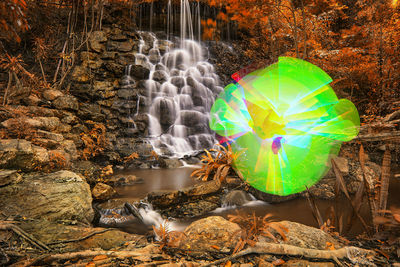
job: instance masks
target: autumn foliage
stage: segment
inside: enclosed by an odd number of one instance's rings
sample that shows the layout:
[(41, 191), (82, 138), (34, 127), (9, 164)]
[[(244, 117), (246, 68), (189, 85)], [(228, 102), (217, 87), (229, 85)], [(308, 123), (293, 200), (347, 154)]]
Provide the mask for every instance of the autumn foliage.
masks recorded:
[(8, 40), (14, 40), (18, 42), (22, 41), (21, 40), (20, 35), (21, 32), (25, 32), (28, 28), (28, 23), (26, 17), (27, 4), (25, 0), (2, 0), (0, 3), (0, 39), (4, 38)]
[[(276, 61), (278, 56), (292, 56), (305, 59), (319, 66), (328, 72), (334, 79), (332, 85), (340, 96), (351, 99), (362, 113), (380, 115), (390, 112), (390, 103), (399, 97), (398, 89), (400, 78), (399, 52), (400, 32), (400, 10), (397, 1), (358, 1), (352, 2), (341, 0), (283, 0), (279, 1), (269, 0), (207, 0), (206, 2), (218, 10), (214, 23), (210, 21), (204, 22), (205, 32), (205, 37), (212, 38), (219, 29), (225, 27), (229, 23), (235, 22), (239, 28), (239, 33), (247, 57), (252, 61), (262, 57)], [(211, 29), (213, 25), (218, 29)]]
[(88, 132), (81, 133), (81, 140), (83, 141), (84, 147), (81, 155), (82, 159), (87, 160), (96, 156), (103, 152), (108, 144), (108, 140), (106, 136), (106, 127), (100, 123), (96, 123), (92, 121), (85, 121), (91, 128)]
[[(230, 144), (226, 149), (224, 146), (218, 145), (218, 149), (205, 150), (205, 155), (203, 155), (201, 160), (203, 164), (201, 168), (192, 172), (191, 176), (193, 177), (195, 176), (202, 181), (215, 180), (219, 182), (223, 182), (231, 171), (233, 171), (232, 167), (234, 160), (236, 160), (241, 153), (237, 153), (233, 152)], [(210, 153), (215, 153), (214, 156)]]

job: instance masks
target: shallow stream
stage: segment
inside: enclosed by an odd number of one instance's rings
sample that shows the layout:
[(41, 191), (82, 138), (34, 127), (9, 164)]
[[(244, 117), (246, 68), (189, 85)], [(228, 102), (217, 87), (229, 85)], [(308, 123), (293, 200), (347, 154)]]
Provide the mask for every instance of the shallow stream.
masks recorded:
[[(120, 175), (134, 175), (143, 179), (142, 183), (129, 186), (116, 187), (119, 197), (116, 201), (126, 201), (131, 203), (145, 198), (147, 193), (162, 190), (179, 190), (193, 185), (200, 182), (190, 177), (190, 173), (195, 169), (191, 167), (185, 167), (174, 169), (160, 169), (132, 170), (117, 174)], [(300, 197), (295, 199), (280, 203), (270, 204), (262, 201), (256, 200), (251, 201), (240, 207), (222, 207), (200, 217), (214, 216), (218, 215), (226, 218), (231, 214), (241, 213), (252, 214), (253, 212), (258, 216), (264, 217), (267, 213), (273, 215), (274, 220), (287, 220), (296, 222), (310, 226), (319, 227), (313, 216), (311, 209), (306, 198)], [(389, 189), (388, 207), (393, 206), (400, 209), (400, 198), (396, 197), (400, 189), (400, 179), (393, 177)], [(327, 218), (330, 207), (334, 207), (334, 200), (327, 200), (317, 199), (316, 202), (323, 218)], [(182, 230), (191, 222), (200, 218), (198, 217), (175, 222), (171, 228)], [(359, 222), (355, 222), (348, 236), (354, 236), (363, 232), (362, 226)], [(153, 222), (158, 223), (162, 222), (161, 216), (151, 209), (149, 215), (145, 215)], [(351, 210), (351, 207), (347, 200), (342, 199), (339, 204), (340, 209), (348, 214)], [(368, 217), (368, 203), (364, 200), (361, 210), (362, 217)], [(123, 229), (128, 232), (135, 232), (136, 225), (128, 223), (123, 225)], [(398, 171), (393, 173), (400, 173)]]

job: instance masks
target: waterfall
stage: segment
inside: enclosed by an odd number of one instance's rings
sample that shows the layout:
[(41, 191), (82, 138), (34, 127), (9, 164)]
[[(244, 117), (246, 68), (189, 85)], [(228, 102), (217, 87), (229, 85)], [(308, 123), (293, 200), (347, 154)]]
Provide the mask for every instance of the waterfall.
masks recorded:
[[(214, 67), (203, 58), (204, 48), (197, 42), (185, 39), (181, 44), (177, 38), (174, 42), (166, 40), (158, 40), (153, 33), (145, 32), (139, 32), (143, 40), (139, 46), (139, 51), (136, 55), (136, 64), (148, 66), (150, 70), (149, 79), (144, 82), (146, 95), (138, 97), (147, 103), (147, 113), (149, 120), (149, 140), (158, 154), (165, 155), (182, 156), (206, 148), (212, 147), (216, 141), (208, 126), (209, 112), (216, 96), (224, 89), (219, 86), (219, 80), (214, 71)], [(166, 50), (163, 55), (160, 51), (162, 47)], [(147, 47), (151, 42), (151, 48)]]
[(198, 38), (198, 42), (201, 42), (201, 23), (200, 6), (200, 1), (198, 0), (197, 3), (197, 7), (196, 11), (197, 21), (196, 19), (197, 23)]
[[(194, 28), (199, 29), (196, 38), (200, 38), (200, 1), (191, 6), (188, 0), (180, 0), (180, 38), (173, 37), (174, 18), (177, 17), (170, 0), (167, 7), (167, 24), (166, 28), (167, 40), (158, 39), (154, 33), (150, 32), (140, 31), (139, 51), (135, 56), (135, 63), (150, 70), (149, 79), (141, 83), (145, 90), (139, 90), (136, 113), (146, 113), (148, 120), (148, 139), (155, 151), (159, 154), (179, 157), (193, 153), (199, 150), (209, 149), (217, 142), (208, 125), (210, 110), (215, 98), (223, 89), (220, 85), (218, 77), (215, 73), (214, 68), (203, 56), (207, 54), (207, 49), (194, 39)], [(193, 26), (193, 22), (198, 25)]]

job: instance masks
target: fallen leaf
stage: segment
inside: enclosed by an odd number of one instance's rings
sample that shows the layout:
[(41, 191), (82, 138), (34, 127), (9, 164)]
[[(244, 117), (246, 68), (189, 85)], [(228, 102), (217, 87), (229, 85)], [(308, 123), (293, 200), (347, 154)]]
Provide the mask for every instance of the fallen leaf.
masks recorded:
[(215, 245), (211, 245), (211, 248), (213, 248), (217, 250), (220, 250), (220, 247)]
[(330, 242), (326, 242), (326, 249), (331, 250), (335, 250), (334, 244)]
[(226, 262), (225, 267), (231, 267), (232, 264), (231, 261), (227, 261), (229, 262)]
[(93, 261), (97, 261), (106, 259), (109, 257), (105, 255), (97, 255), (99, 256), (95, 256), (93, 259)]
[(281, 265), (285, 263), (285, 261), (281, 259), (278, 259), (272, 262), (272, 264), (276, 266), (277, 266)]

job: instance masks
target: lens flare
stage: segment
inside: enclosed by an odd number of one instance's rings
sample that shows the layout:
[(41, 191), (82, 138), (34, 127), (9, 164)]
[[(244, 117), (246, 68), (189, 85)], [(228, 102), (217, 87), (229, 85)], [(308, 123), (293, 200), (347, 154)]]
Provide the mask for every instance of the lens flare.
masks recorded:
[(235, 168), (251, 186), (264, 192), (279, 195), (287, 195), (303, 191), (323, 177), (329, 169), (330, 158), (338, 153), (342, 142), (349, 141), (358, 135), (360, 122), (358, 113), (353, 103), (346, 99), (339, 100), (329, 84), (333, 80), (325, 72), (316, 66), (303, 60), (287, 57), (281, 57), (278, 62), (265, 68), (252, 72), (234, 84), (229, 84), (216, 100), (211, 110), (210, 126), (221, 138), (220, 143), (230, 142), (233, 152), (243, 151), (233, 164)]

